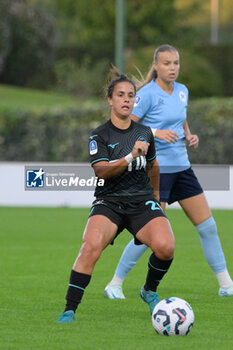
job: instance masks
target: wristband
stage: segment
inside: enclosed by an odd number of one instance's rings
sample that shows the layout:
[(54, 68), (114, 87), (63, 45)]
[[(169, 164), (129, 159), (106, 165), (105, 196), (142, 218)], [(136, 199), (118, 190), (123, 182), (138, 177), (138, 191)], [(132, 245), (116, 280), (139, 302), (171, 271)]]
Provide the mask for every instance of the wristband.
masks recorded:
[(151, 130), (153, 134), (154, 137), (155, 135), (155, 134), (157, 130), (158, 129), (155, 129), (151, 128)]
[(126, 161), (130, 164), (134, 159), (132, 153), (130, 153), (124, 157)]

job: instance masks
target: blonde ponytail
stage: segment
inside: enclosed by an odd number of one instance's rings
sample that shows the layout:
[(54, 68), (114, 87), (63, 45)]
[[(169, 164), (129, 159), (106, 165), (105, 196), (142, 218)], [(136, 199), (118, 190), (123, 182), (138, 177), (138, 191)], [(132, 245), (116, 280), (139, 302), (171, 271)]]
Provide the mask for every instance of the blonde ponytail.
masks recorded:
[(159, 46), (155, 51), (153, 59), (152, 65), (145, 78), (144, 77), (139, 69), (136, 66), (136, 69), (138, 72), (140, 76), (140, 79), (136, 78), (134, 75), (133, 80), (135, 82), (137, 90), (141, 89), (144, 86), (151, 82), (152, 80), (157, 78), (157, 73), (153, 65), (154, 62), (157, 62), (158, 58), (158, 54), (161, 52), (165, 52), (170, 51), (168, 52), (174, 51), (178, 52), (176, 48), (170, 45), (166, 44)]

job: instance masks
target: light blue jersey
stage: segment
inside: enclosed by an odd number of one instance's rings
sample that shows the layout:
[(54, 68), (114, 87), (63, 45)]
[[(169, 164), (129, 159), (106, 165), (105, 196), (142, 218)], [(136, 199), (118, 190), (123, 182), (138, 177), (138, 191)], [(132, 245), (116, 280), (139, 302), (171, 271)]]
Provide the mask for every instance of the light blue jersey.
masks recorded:
[(155, 138), (155, 145), (161, 173), (171, 173), (185, 170), (190, 167), (186, 146), (183, 125), (186, 120), (186, 116), (188, 99), (188, 89), (182, 84), (174, 82), (174, 88), (172, 94), (170, 95), (163, 90), (153, 79), (152, 81), (140, 89), (136, 95), (135, 102), (132, 114), (140, 119), (139, 123), (150, 127), (154, 129), (169, 129), (176, 132), (179, 136), (178, 142), (169, 144), (165, 141)]

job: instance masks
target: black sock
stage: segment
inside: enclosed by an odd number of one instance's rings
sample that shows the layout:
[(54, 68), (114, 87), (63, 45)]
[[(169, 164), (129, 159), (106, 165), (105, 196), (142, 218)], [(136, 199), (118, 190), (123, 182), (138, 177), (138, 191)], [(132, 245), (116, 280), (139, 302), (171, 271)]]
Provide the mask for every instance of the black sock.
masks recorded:
[(73, 310), (75, 312), (77, 308), (79, 303), (80, 303), (84, 293), (86, 287), (89, 283), (91, 278), (91, 275), (86, 274), (77, 272), (73, 270), (71, 271), (69, 287), (68, 288), (66, 298), (67, 302), (66, 303), (65, 311), (69, 310)]
[(145, 290), (150, 290), (156, 292), (158, 286), (164, 275), (165, 275), (169, 268), (171, 264), (173, 259), (169, 260), (162, 260), (156, 257), (156, 256), (153, 252), (149, 259), (148, 264), (148, 270), (146, 282), (144, 286)]

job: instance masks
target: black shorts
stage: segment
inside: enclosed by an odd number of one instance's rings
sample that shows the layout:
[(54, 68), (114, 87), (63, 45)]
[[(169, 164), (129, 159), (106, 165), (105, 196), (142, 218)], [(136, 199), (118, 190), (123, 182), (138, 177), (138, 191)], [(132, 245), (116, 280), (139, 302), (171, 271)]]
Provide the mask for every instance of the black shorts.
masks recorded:
[(133, 235), (135, 240), (135, 244), (141, 244), (141, 242), (135, 238), (138, 231), (150, 221), (155, 218), (160, 216), (166, 217), (158, 202), (153, 195), (147, 197), (143, 196), (143, 199), (138, 197), (136, 198), (130, 199), (127, 197), (126, 199), (110, 198), (99, 198), (94, 201), (91, 208), (90, 212), (89, 217), (96, 215), (102, 215), (110, 219), (114, 223), (118, 226), (118, 229), (115, 238), (122, 231), (126, 229)]
[(160, 174), (160, 202), (166, 202), (169, 204), (197, 195), (204, 192), (196, 177), (191, 167), (188, 169), (180, 172), (174, 173), (165, 173)]

